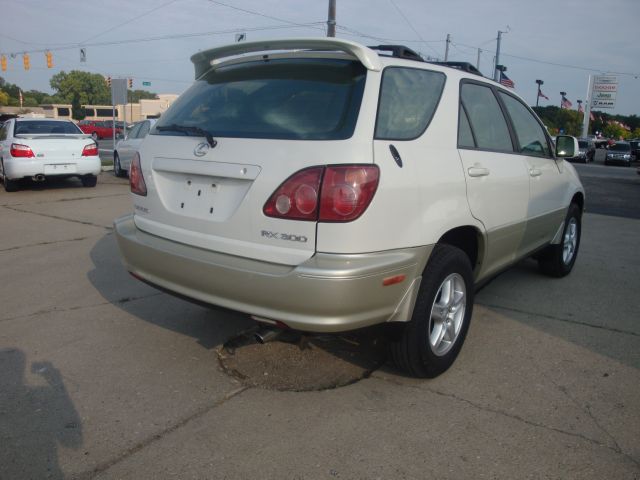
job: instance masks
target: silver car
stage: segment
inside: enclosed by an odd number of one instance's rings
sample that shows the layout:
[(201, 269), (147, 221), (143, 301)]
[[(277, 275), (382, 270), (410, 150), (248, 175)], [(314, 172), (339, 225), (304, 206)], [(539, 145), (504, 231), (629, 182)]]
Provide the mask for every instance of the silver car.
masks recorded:
[(148, 119), (134, 124), (129, 131), (129, 132), (122, 140), (118, 141), (114, 150), (114, 174), (118, 177), (127, 177), (133, 157), (139, 149), (142, 142), (152, 128), (156, 121), (155, 119)]

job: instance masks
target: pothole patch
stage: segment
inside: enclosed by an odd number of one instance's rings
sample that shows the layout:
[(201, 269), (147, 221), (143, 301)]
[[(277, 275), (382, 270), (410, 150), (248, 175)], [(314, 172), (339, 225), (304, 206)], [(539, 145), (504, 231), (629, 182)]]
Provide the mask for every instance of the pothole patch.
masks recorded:
[(257, 329), (252, 329), (230, 340), (217, 351), (223, 370), (246, 385), (281, 391), (313, 391), (331, 389), (352, 384), (368, 376), (386, 362), (386, 344), (379, 336), (369, 333), (357, 333), (346, 335), (310, 335), (297, 332), (287, 331), (274, 340), (260, 345), (253, 336)]

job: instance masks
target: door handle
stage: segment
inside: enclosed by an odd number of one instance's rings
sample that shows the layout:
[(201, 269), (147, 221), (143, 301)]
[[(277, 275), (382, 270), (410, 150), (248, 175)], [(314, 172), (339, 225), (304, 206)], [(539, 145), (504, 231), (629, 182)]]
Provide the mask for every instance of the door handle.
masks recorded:
[(468, 173), (470, 177), (478, 177), (487, 176), (490, 174), (490, 170), (486, 168), (482, 167), (472, 167), (468, 168)]
[(531, 177), (537, 177), (541, 175), (542, 175), (542, 170), (535, 168), (530, 168), (529, 172)]

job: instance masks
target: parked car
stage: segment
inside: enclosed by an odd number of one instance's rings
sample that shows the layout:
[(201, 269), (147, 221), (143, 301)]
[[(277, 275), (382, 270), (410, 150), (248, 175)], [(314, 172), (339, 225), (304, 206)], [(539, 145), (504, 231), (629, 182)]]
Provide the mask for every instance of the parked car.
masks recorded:
[(631, 149), (632, 161), (640, 161), (640, 140), (636, 139), (629, 141), (630, 147)]
[(594, 141), (587, 139), (578, 139), (579, 148), (579, 152), (576, 156), (571, 158), (567, 158), (568, 161), (586, 163), (594, 161), (596, 147)]
[[(113, 138), (114, 134), (113, 123), (112, 121), (83, 121), (78, 124), (79, 128), (85, 133), (90, 134), (94, 141), (107, 138)], [(121, 134), (123, 130), (117, 126), (115, 130), (116, 135)]]
[(84, 187), (95, 187), (101, 167), (97, 144), (71, 121), (54, 119), (33, 119), (17, 118), (6, 121), (0, 129), (0, 164), (5, 191), (12, 192), (19, 190), (19, 179), (30, 178), (35, 181), (43, 181), (48, 177), (79, 177)]
[(627, 166), (631, 166), (632, 160), (631, 146), (628, 142), (624, 142), (620, 141), (622, 142), (617, 142), (610, 146), (606, 154), (605, 165), (617, 164), (621, 164)]
[(131, 162), (130, 179), (134, 213), (115, 220), (116, 237), (127, 269), (140, 280), (184, 297), (245, 312), (263, 324), (319, 332), (337, 332), (388, 323), (392, 357), (397, 365), (413, 375), (430, 378), (444, 371), (456, 360), (471, 320), (475, 287), (520, 259), (535, 254), (543, 272), (556, 277), (568, 275), (575, 263), (580, 242), (584, 191), (574, 167), (562, 159), (576, 155), (579, 145), (574, 137), (560, 136), (555, 148), (541, 121), (520, 97), (498, 83), (462, 69), (428, 63), (405, 47), (394, 47), (389, 56), (345, 39), (313, 39), (242, 43), (195, 53), (196, 82), (160, 118)]
[(154, 119), (149, 119), (134, 124), (127, 134), (122, 140), (118, 141), (114, 150), (114, 174), (118, 177), (127, 177), (134, 154), (138, 151), (143, 140), (149, 132), (151, 127), (158, 121)]

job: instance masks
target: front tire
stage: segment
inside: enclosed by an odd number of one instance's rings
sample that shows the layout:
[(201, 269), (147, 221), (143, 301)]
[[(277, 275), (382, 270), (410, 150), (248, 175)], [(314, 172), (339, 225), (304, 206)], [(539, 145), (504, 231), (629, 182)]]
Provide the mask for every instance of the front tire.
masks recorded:
[(458, 355), (463, 344), (468, 330), (473, 308), (474, 286), (471, 265), (467, 255), (460, 249), (447, 245), (436, 245), (424, 273), (411, 321), (404, 326), (399, 338), (391, 343), (391, 356), (396, 366), (410, 374), (419, 377), (433, 378), (447, 370), (453, 363)]
[(116, 151), (114, 154), (114, 175), (121, 178), (126, 176), (124, 171), (121, 167), (120, 159), (118, 154)]
[(577, 204), (573, 203), (570, 206), (567, 214), (560, 244), (548, 246), (541, 254), (538, 258), (539, 266), (540, 270), (545, 274), (550, 276), (559, 278), (567, 275), (571, 272), (576, 260), (579, 248), (581, 236), (581, 210)]

